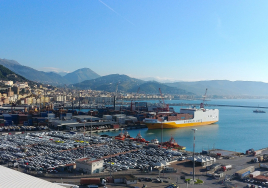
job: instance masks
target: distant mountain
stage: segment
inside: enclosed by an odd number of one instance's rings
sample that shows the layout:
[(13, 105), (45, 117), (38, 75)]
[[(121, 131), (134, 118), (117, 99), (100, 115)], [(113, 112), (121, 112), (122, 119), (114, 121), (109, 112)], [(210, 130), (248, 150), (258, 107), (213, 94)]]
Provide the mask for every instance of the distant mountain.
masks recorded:
[(8, 69), (2, 65), (0, 65), (0, 80), (9, 81), (9, 80), (14, 82), (18, 81), (19, 82), (28, 82), (30, 81), (25, 78), (19, 75)]
[(60, 75), (60, 76), (64, 76), (68, 74), (68, 72), (54, 72), (56, 73)]
[(99, 75), (90, 69), (88, 68), (81, 68), (83, 69), (79, 69), (71, 73), (66, 74), (63, 78), (64, 78), (70, 83), (78, 83), (83, 81), (88, 80), (94, 79), (100, 77), (100, 75)]
[(30, 80), (47, 84), (55, 85), (72, 84), (77, 83), (82, 81), (98, 77), (100, 76), (91, 70), (86, 68), (84, 69), (80, 69), (71, 73), (66, 74), (68, 75), (62, 76), (54, 72), (45, 72), (36, 70), (30, 67), (24, 66), (13, 60), (1, 59), (0, 60), (0, 65), (2, 65), (14, 72), (25, 77), (26, 78)]
[[(160, 93), (159, 88), (161, 88), (161, 92), (164, 94), (193, 94), (181, 89), (175, 87), (171, 87), (161, 83), (154, 81), (148, 81), (150, 82), (146, 82), (138, 86), (139, 87), (140, 87), (139, 93), (154, 94), (158, 94)], [(136, 92), (138, 88), (132, 88), (134, 89), (130, 90), (132, 92)]]
[(165, 78), (153, 77), (144, 77), (146, 78), (142, 78), (142, 80), (147, 81), (154, 81), (162, 83), (169, 83), (178, 82), (182, 80), (174, 80), (169, 78)]
[(177, 88), (168, 86), (160, 83), (158, 82), (146, 82), (138, 79), (132, 78), (126, 75), (112, 74), (110, 75), (109, 75), (97, 78), (98, 79), (84, 81), (80, 83), (73, 85), (76, 87), (80, 89), (84, 89), (101, 90), (109, 92), (115, 92), (117, 84), (118, 84), (118, 91), (125, 92), (132, 92), (134, 93), (138, 91), (138, 88), (140, 88), (139, 92), (141, 93), (152, 94), (159, 94), (159, 88), (161, 88), (162, 93), (167, 94), (192, 94), (190, 93), (185, 91)]
[(141, 84), (145, 82), (143, 81), (138, 79), (132, 78), (126, 75), (112, 74), (110, 75), (104, 76), (91, 80), (87, 80), (77, 84), (74, 84), (74, 86), (80, 89), (84, 89), (101, 90), (111, 92), (115, 92), (117, 84), (118, 84), (118, 91), (123, 91), (125, 92), (132, 89), (133, 87), (137, 87)]
[(251, 81), (239, 81), (217, 80), (212, 80), (210, 81), (206, 81), (186, 82), (166, 83), (166, 85), (183, 89), (196, 94), (199, 95), (204, 95), (206, 87), (207, 89), (208, 87), (208, 95), (230, 96), (232, 95), (237, 96), (241, 95), (246, 96), (268, 96), (268, 83)]
[(0, 64), (4, 66), (14, 72), (25, 77), (26, 78), (30, 80), (47, 84), (55, 84), (53, 85), (67, 84), (68, 82), (61, 76), (53, 72), (47, 72), (39, 71), (29, 67), (21, 65), (18, 63), (13, 63), (17, 61), (12, 60), (0, 59)]

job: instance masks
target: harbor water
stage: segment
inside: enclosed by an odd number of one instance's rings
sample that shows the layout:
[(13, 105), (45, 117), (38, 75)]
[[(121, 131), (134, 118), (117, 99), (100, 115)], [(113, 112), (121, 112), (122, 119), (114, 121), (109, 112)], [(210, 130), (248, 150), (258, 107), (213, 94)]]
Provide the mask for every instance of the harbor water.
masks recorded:
[[(268, 147), (268, 110), (264, 109), (267, 113), (252, 113), (255, 108), (233, 107), (218, 107), (205, 107), (208, 108), (218, 108), (220, 112), (219, 118), (220, 116), (219, 122), (216, 124), (202, 126), (172, 129), (163, 129), (163, 141), (168, 141), (172, 135), (178, 144), (186, 147), (186, 150), (191, 151), (193, 150), (193, 133), (192, 128), (196, 128), (197, 130), (195, 134), (196, 144), (195, 150), (198, 151), (206, 150), (215, 148), (218, 149), (230, 150), (240, 152), (244, 152), (248, 149), (252, 148), (256, 149), (260, 149)], [(268, 99), (230, 99), (226, 100), (216, 100), (206, 101), (207, 104), (234, 105), (268, 107)], [(161, 142), (161, 130), (150, 130), (146, 129), (138, 129), (128, 130), (130, 136), (135, 137), (140, 132), (143, 137), (144, 138), (149, 141), (156, 138)], [(197, 104), (201, 101), (175, 100), (170, 100), (165, 103), (186, 103)], [(115, 136), (121, 132), (105, 132), (104, 134)], [(186, 106), (173, 106), (176, 112), (179, 112), (180, 108), (186, 108)], [(157, 101), (146, 101), (149, 102), (159, 102)]]

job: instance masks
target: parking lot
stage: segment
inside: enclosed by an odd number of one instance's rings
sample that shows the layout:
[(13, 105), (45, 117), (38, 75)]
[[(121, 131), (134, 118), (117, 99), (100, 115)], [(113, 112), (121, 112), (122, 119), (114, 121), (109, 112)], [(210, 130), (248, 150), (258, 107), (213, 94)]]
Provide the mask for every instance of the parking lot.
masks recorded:
[[(31, 132), (26, 134), (16, 135), (6, 135), (0, 137), (0, 162), (4, 165), (15, 167), (18, 170), (32, 174), (35, 174), (43, 178), (53, 182), (61, 182), (61, 181), (79, 184), (80, 176), (76, 176), (82, 173), (75, 170), (64, 172), (56, 171), (57, 167), (75, 163), (79, 159), (83, 158), (98, 159), (104, 159), (104, 164), (100, 174), (86, 175), (85, 173), (82, 177), (101, 176), (109, 176), (109, 173), (116, 174), (134, 174), (139, 180), (135, 187), (141, 187), (146, 184), (149, 187), (165, 187), (174, 183), (182, 187), (188, 187), (183, 178), (192, 178), (192, 162), (186, 160), (188, 152), (180, 152), (169, 149), (153, 148), (146, 148), (145, 145), (131, 141), (118, 141), (108, 137), (96, 136), (91, 137), (87, 134), (79, 133), (73, 134), (62, 132), (52, 131), (50, 132)], [(245, 168), (249, 166), (253, 166), (263, 174), (266, 170), (259, 167), (260, 163), (254, 163), (250, 162), (255, 156), (240, 155), (242, 156), (232, 156), (229, 158), (221, 158), (216, 161), (223, 165), (232, 165), (232, 168), (224, 173), (224, 177), (218, 180), (207, 176), (207, 172), (204, 167), (196, 165), (195, 170), (195, 177), (204, 181), (204, 185), (198, 185), (199, 188), (216, 187), (224, 187), (228, 186), (239, 187), (268, 187), (267, 185), (258, 181), (233, 179), (233, 174), (237, 171)], [(160, 173), (160, 178), (158, 169), (162, 166), (170, 166), (175, 171), (167, 173)], [(108, 184), (108, 187), (126, 187), (125, 185), (113, 184)], [(197, 186), (197, 185), (188, 185), (189, 188)], [(184, 155), (184, 159), (181, 155)]]
[(90, 136), (82, 134), (72, 134), (53, 131), (55, 132), (34, 132), (21, 135), (6, 135), (0, 137), (1, 144), (0, 145), (0, 157), (1, 163), (16, 166), (27, 171), (37, 171), (39, 174), (44, 173), (58, 173), (56, 168), (61, 165), (73, 164), (77, 160), (82, 158), (99, 159), (104, 159), (104, 165), (102, 171), (105, 172), (114, 172), (132, 169), (137, 169), (147, 171), (155, 170), (154, 167), (162, 165), (162, 163), (167, 163), (171, 161), (177, 160), (180, 153), (175, 151), (157, 148), (152, 148), (146, 149), (142, 148), (142, 145), (134, 142), (124, 142), (110, 139), (112, 138), (97, 136)]

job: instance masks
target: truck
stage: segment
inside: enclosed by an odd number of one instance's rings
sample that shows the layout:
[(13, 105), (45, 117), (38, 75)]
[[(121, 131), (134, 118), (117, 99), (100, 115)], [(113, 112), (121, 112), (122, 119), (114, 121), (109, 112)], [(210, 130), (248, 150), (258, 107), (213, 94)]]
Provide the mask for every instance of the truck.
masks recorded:
[(262, 150), (256, 150), (258, 151), (254, 151), (253, 154), (254, 156), (259, 155), (262, 153)]
[(232, 165), (222, 165), (221, 167), (222, 171), (226, 171), (232, 169)]
[(255, 171), (251, 173), (250, 173), (249, 177), (250, 175), (250, 178), (253, 178), (260, 175), (262, 173), (259, 171)]
[(214, 176), (215, 179), (219, 179), (223, 177), (224, 175), (224, 173), (215, 173)]
[(216, 163), (214, 164), (213, 164), (209, 166), (206, 167), (207, 172), (208, 171), (213, 170), (215, 171), (219, 169), (220, 167), (221, 169), (221, 164), (217, 163)]
[(245, 177), (249, 176), (249, 174), (255, 170), (255, 167), (254, 166), (250, 166), (244, 169), (242, 169), (236, 172), (235, 175), (239, 177), (240, 179), (244, 179)]
[(106, 185), (106, 180), (103, 178), (81, 178), (80, 181), (80, 185), (94, 185), (92, 184), (97, 185)]
[(268, 165), (264, 164), (260, 164), (260, 168), (264, 168), (268, 169)]

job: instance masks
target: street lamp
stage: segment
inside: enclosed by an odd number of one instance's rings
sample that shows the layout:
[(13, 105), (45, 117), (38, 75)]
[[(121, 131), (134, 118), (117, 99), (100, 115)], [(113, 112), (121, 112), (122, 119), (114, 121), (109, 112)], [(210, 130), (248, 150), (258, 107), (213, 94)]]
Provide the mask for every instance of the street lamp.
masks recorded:
[(195, 180), (195, 157), (194, 159), (195, 155), (195, 131), (197, 131), (197, 129), (192, 129), (194, 132), (193, 145), (193, 183)]
[(90, 136), (92, 139), (92, 115), (93, 111), (92, 110), (90, 111), (91, 115), (91, 125)]
[(86, 120), (82, 121), (84, 122), (84, 138), (83, 136), (84, 140), (84, 142), (83, 143), (84, 147), (83, 150), (84, 148), (83, 155), (84, 159), (85, 157), (85, 126)]

